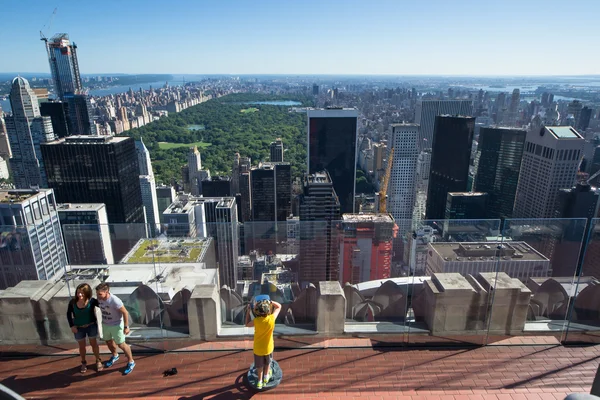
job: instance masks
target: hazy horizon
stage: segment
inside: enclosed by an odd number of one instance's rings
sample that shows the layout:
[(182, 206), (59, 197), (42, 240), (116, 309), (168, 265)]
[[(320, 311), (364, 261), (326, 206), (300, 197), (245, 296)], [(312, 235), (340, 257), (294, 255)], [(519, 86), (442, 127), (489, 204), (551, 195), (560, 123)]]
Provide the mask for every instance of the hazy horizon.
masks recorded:
[[(81, 76), (117, 76), (121, 75), (126, 76), (162, 75), (185, 76), (301, 76), (318, 77), (322, 76), (331, 77), (339, 76), (348, 77), (356, 76), (357, 77), (378, 77), (382, 76), (389, 77), (433, 77), (437, 78), (441, 77), (476, 78), (546, 78), (550, 77), (563, 78), (600, 78), (600, 74), (582, 74), (560, 75), (521, 75), (517, 74), (505, 75), (493, 75), (473, 74), (469, 75), (455, 74), (406, 74), (382, 73), (378, 74), (366, 73), (362, 74), (340, 73), (187, 73), (153, 72), (146, 72), (142, 73), (136, 72), (127, 73), (121, 72), (81, 72)], [(15, 76), (23, 74), (40, 76), (45, 75), (50, 76), (50, 72), (33, 72), (27, 71), (21, 72), (5, 71), (0, 71), (0, 75), (8, 75), (15, 74)]]

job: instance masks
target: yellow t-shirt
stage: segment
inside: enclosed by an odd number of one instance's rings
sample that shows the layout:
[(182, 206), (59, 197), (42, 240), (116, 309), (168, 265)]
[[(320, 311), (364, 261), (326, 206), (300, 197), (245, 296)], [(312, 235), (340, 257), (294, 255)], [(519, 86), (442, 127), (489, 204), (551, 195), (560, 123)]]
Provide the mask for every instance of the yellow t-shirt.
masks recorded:
[(263, 317), (256, 317), (254, 320), (254, 325), (255, 329), (253, 351), (257, 356), (265, 356), (271, 354), (274, 350), (274, 343), (273, 334), (275, 323), (274, 315), (272, 314)]

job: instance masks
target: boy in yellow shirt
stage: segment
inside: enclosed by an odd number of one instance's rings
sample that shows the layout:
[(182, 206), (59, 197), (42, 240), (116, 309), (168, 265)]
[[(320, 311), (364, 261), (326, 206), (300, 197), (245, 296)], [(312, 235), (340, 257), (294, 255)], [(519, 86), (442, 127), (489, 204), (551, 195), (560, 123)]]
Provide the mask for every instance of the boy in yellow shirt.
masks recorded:
[[(274, 347), (273, 330), (274, 332), (275, 322), (281, 310), (281, 304), (270, 300), (268, 296), (257, 296), (253, 311), (249, 303), (246, 315), (245, 327), (255, 327), (253, 349), (255, 366), (258, 378), (257, 389), (262, 389), (264, 384), (267, 384), (271, 378), (272, 371), (270, 369)], [(255, 318), (252, 321), (249, 314), (254, 311)]]

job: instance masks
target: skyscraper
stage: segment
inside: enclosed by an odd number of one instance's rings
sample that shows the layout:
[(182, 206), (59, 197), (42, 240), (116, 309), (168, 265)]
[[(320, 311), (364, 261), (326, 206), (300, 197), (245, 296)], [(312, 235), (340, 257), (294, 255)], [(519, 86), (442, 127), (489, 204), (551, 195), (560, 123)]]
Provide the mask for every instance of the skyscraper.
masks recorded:
[(251, 201), (252, 221), (266, 221), (275, 222), (275, 205), (276, 201), (275, 180), (275, 168), (272, 164), (265, 165), (261, 163), (258, 168), (252, 168), (250, 177), (252, 197)]
[(586, 106), (584, 106), (581, 110), (578, 123), (577, 128), (580, 132), (584, 131), (589, 127), (591, 118), (592, 118), (593, 111), (590, 107)]
[(157, 199), (158, 210), (159, 220), (162, 224), (162, 213), (174, 202), (176, 198), (176, 194), (174, 188), (171, 186), (162, 185), (156, 187)]
[(150, 154), (142, 139), (135, 141), (136, 155), (137, 155), (139, 170), (139, 175), (149, 175), (154, 176), (152, 167), (151, 162)]
[(450, 192), (447, 196), (447, 200), (444, 219), (448, 220), (451, 219), (465, 220), (480, 219), (486, 218), (486, 206), (488, 195), (487, 193), (473, 192)]
[(6, 125), (5, 121), (2, 115), (3, 114), (0, 107), (0, 155), (3, 159), (7, 160), (12, 157), (12, 151), (11, 151), (9, 139), (7, 134)]
[(64, 274), (67, 261), (65, 250), (61, 235), (61, 230), (55, 202), (52, 190), (48, 189), (42, 189), (36, 190), (26, 189), (24, 190), (0, 190), (0, 213), (3, 217), (0, 221), (1, 240), (0, 253), (0, 289), (14, 286), (23, 280), (56, 280)]
[(432, 147), (434, 132), (436, 117), (440, 115), (455, 115), (472, 116), (473, 108), (473, 104), (471, 100), (419, 100), (416, 107), (415, 122), (420, 125), (420, 135), (418, 143), (420, 150)]
[(393, 240), (397, 236), (398, 228), (394, 222), (394, 218), (389, 214), (343, 214), (342, 219), (342, 230), (340, 244), (340, 265), (342, 270), (340, 274), (340, 282), (343, 286), (346, 282), (353, 284), (374, 280), (391, 278), (391, 272)]
[(475, 191), (489, 194), (487, 206), (486, 218), (508, 218), (512, 216), (525, 140), (527, 134), (525, 130), (510, 128), (482, 127), (480, 131), (478, 148), (479, 160), (474, 187)]
[(234, 196), (235, 195), (239, 193), (240, 193), (239, 183), (240, 165), (240, 155), (241, 154), (237, 153), (234, 156), (234, 160), (232, 169), (231, 186), (231, 190)]
[(573, 127), (559, 126), (543, 126), (539, 128), (534, 128), (527, 133), (517, 189), (513, 215), (514, 218), (553, 218), (557, 205), (557, 197), (560, 189), (570, 188), (575, 184), (576, 176), (581, 159), (584, 141), (583, 137)]
[(135, 142), (137, 158), (138, 158), (140, 187), (142, 199), (144, 206), (148, 232), (153, 238), (160, 230), (160, 216), (156, 191), (156, 184), (152, 168), (149, 151), (141, 139)]
[(541, 102), (542, 106), (546, 107), (550, 105), (553, 101), (554, 99), (554, 95), (551, 93), (547, 92), (543, 92), (541, 98)]
[(63, 233), (64, 242), (66, 247), (68, 260), (70, 265), (114, 264), (114, 260), (110, 238), (110, 231), (106, 212), (106, 208), (104, 204), (92, 204), (66, 203), (57, 205), (58, 214)]
[(130, 123), (128, 118), (127, 109), (127, 108), (123, 106), (122, 106), (118, 108), (118, 118), (121, 122), (123, 125), (123, 131), (126, 131), (130, 129)]
[(431, 148), (420, 151), (417, 162), (416, 177), (416, 188), (418, 192), (422, 192), (426, 195), (427, 194), (430, 174), (431, 162)]
[[(245, 237), (253, 248), (259, 248), (265, 252), (270, 251), (277, 252), (277, 243), (285, 241), (286, 237), (286, 221), (291, 213), (291, 165), (287, 163), (261, 163), (258, 168), (252, 168), (250, 176), (251, 186), (251, 201), (252, 223), (244, 225), (244, 231)], [(243, 178), (240, 182), (244, 182)]]
[(310, 109), (307, 114), (308, 118), (308, 173), (313, 174), (326, 170), (333, 183), (333, 187), (339, 198), (342, 213), (352, 213), (354, 209), (357, 153), (357, 131), (358, 111), (354, 109), (338, 109)]
[[(587, 240), (586, 233), (597, 223), (592, 219), (597, 217), (600, 204), (600, 190), (585, 183), (577, 183), (575, 187), (562, 189), (558, 192), (557, 206), (554, 217), (568, 219), (562, 221), (564, 225), (562, 236), (556, 244), (553, 256), (553, 276), (573, 276), (577, 266), (582, 265), (586, 251), (580, 251), (582, 240)], [(596, 259), (588, 260), (586, 267), (599, 264), (600, 260)], [(594, 239), (588, 244), (593, 246)], [(580, 219), (587, 218), (587, 223)]]
[(600, 204), (600, 191), (596, 188), (592, 187), (588, 184), (582, 183), (577, 183), (575, 187), (570, 188), (560, 189), (558, 194), (557, 205), (554, 216), (556, 218), (586, 218), (589, 220), (597, 217)]
[[(76, 44), (70, 42), (68, 34), (62, 34), (56, 35), (49, 40), (45, 40), (49, 63), (55, 89), (58, 99), (68, 104), (68, 110), (69, 128), (70, 134), (77, 135), (93, 135), (97, 134), (96, 127), (91, 114), (91, 105), (88, 96), (84, 93), (81, 79), (77, 57), (77, 48)], [(62, 119), (57, 114), (57, 118)]]
[(417, 162), (419, 155), (418, 143), (419, 131), (419, 126), (416, 124), (391, 124), (391, 146), (394, 151), (389, 181), (387, 205), (387, 209), (394, 218), (401, 232), (406, 232), (410, 229), (413, 212), (413, 207), (415, 202)]
[(387, 155), (387, 150), (388, 150), (386, 145), (382, 143), (376, 143), (372, 145), (373, 153), (373, 170), (376, 171), (384, 169), (384, 162), (383, 162)]
[(515, 88), (512, 93), (511, 99), (507, 114), (505, 119), (505, 123), (513, 127), (516, 123), (518, 118), (517, 114), (520, 101), (520, 90), (517, 88)]
[(113, 253), (117, 262), (136, 244), (139, 239), (147, 236), (144, 214), (144, 206), (141, 194), (138, 160), (134, 140), (128, 137), (93, 136), (83, 135), (64, 138), (42, 145), (42, 152), (48, 177), (48, 186), (54, 189), (56, 200), (62, 203), (105, 203), (112, 236)]
[(279, 137), (278, 139), (270, 144), (270, 161), (273, 162), (282, 162), (284, 161), (283, 152), (284, 154), (284, 149), (282, 140)]
[(220, 283), (228, 285), (231, 288), (236, 288), (239, 250), (239, 231), (238, 224), (237, 207), (235, 199), (231, 197), (226, 197), (219, 200), (215, 207), (216, 217), (216, 235), (218, 256)]
[(146, 175), (139, 175), (139, 181), (140, 189), (144, 206), (144, 211), (147, 233), (152, 237), (156, 236), (160, 231), (160, 216), (158, 213), (158, 206), (156, 194), (156, 184), (154, 176)]
[(195, 196), (200, 195), (200, 182), (204, 180), (210, 179), (210, 170), (202, 170), (201, 156), (196, 145), (189, 149), (188, 158), (189, 179), (189, 183), (190, 193)]
[(239, 179), (240, 192), (241, 204), (241, 221), (244, 222), (250, 221), (252, 218), (252, 211), (251, 206), (252, 202), (251, 193), (251, 182), (250, 171), (240, 172)]
[(139, 175), (138, 158), (136, 153), (134, 139), (126, 137), (79, 136), (71, 136), (42, 145), (42, 152), (46, 165), (49, 184), (54, 190), (57, 201), (64, 203), (72, 202), (79, 203), (106, 203), (108, 219), (111, 224), (122, 223), (144, 223), (143, 205), (139, 183)]
[(288, 163), (261, 163), (258, 168), (252, 168), (251, 173), (252, 200), (251, 198), (252, 220), (257, 221), (285, 222), (291, 213), (291, 165)]
[(574, 122), (573, 126), (578, 127), (582, 109), (583, 109), (583, 104), (578, 100), (573, 100), (568, 104), (567, 108), (567, 112), (564, 119), (573, 117)]
[(46, 44), (51, 72), (57, 96), (61, 100), (65, 100), (67, 95), (71, 95), (80, 94), (82, 90), (82, 85), (77, 58), (77, 48), (76, 44), (70, 42), (68, 34), (58, 34), (46, 41)]
[(71, 122), (68, 107), (68, 103), (60, 101), (48, 101), (40, 103), (40, 112), (42, 116), (50, 117), (52, 124), (54, 133), (56, 138), (62, 138), (70, 135)]
[(311, 283), (316, 284), (320, 281), (334, 281), (339, 280), (339, 267), (338, 230), (337, 226), (341, 217), (340, 210), (340, 203), (329, 175), (325, 170), (314, 174), (306, 175), (304, 179), (304, 191), (300, 198), (300, 262), (299, 279), (301, 284)]
[(97, 133), (96, 126), (91, 114), (91, 104), (87, 94), (69, 94), (64, 96), (65, 100), (68, 104), (68, 108), (71, 134), (76, 135), (96, 135)]
[(504, 116), (506, 109), (506, 93), (504, 92), (500, 92), (497, 96), (493, 109), (496, 115), (495, 121), (499, 124), (503, 122)]
[(239, 228), (236, 203), (234, 198), (230, 197), (216, 198), (197, 197), (186, 194), (180, 194), (172, 205), (166, 209), (163, 215), (166, 226), (165, 233), (169, 236), (174, 238), (183, 236), (190, 237), (213, 237), (217, 253), (220, 283), (235, 289), (237, 280), (237, 267), (239, 251)]
[(204, 180), (200, 182), (200, 191), (202, 196), (207, 197), (232, 197), (231, 182), (231, 178), (228, 176), (212, 176), (210, 179)]
[(429, 183), (426, 210), (426, 219), (443, 219), (445, 215), (445, 209), (448, 192), (467, 192), (470, 159), (474, 130), (475, 119), (471, 117), (445, 115), (436, 117), (435, 124)]
[(248, 157), (241, 157), (239, 163), (239, 168), (238, 181), (239, 191), (241, 199), (241, 221), (244, 222), (250, 221), (252, 219), (251, 208), (251, 181), (250, 177), (251, 171), (251, 159)]
[(13, 157), (10, 161), (13, 179), (16, 188), (27, 189), (33, 187), (47, 187), (47, 181), (40, 149), (40, 144), (54, 140), (54, 135), (50, 118), (41, 116), (37, 98), (24, 78), (18, 77), (13, 80), (11, 89), (10, 98), (13, 115), (6, 118), (7, 130)]

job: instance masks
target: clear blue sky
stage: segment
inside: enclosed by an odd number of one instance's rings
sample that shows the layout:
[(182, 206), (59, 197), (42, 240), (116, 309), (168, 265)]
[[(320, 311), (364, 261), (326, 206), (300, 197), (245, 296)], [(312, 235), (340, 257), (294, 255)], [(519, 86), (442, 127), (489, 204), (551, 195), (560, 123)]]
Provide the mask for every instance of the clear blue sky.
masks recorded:
[(39, 31), (49, 20), (54, 8), (59, 8), (48, 36), (57, 32), (67, 32), (78, 45), (81, 73), (165, 73), (202, 74), (217, 73), (240, 74), (419, 74), (478, 75), (565, 75), (600, 74), (600, 0), (560, 1), (517, 0), (475, 1), (447, 0), (356, 0), (274, 0), (234, 1), (76, 0), (1, 0), (0, 5), (0, 39), (2, 43), (0, 72), (49, 72), (43, 44), (39, 39)]

